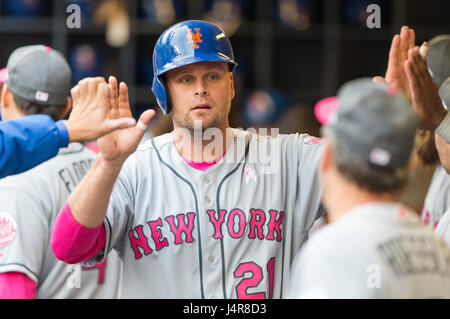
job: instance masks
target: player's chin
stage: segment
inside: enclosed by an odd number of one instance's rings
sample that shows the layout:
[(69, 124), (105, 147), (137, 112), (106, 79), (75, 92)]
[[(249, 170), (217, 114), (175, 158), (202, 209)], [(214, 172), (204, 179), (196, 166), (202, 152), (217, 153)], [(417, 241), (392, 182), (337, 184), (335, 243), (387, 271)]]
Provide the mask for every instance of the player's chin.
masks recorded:
[(216, 118), (201, 117), (197, 117), (193, 119), (192, 118), (191, 124), (192, 128), (196, 129), (200, 129), (204, 131), (208, 129), (220, 128), (222, 126), (223, 120)]

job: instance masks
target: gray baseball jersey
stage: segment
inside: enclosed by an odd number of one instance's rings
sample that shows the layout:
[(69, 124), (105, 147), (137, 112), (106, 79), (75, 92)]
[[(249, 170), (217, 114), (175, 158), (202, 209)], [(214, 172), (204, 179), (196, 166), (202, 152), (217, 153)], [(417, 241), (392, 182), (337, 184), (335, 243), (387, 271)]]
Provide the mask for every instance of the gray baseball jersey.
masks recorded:
[(316, 232), (308, 241), (294, 262), (289, 292), (289, 298), (450, 298), (450, 248), (428, 228), (423, 225), (415, 212), (395, 203), (370, 203), (352, 209), (335, 222)]
[[(173, 132), (159, 136), (142, 145), (124, 164), (114, 187), (105, 220), (106, 236), (106, 251), (116, 249), (123, 261), (121, 298), (281, 298), (289, 275), (291, 262), (305, 239), (308, 231), (318, 214), (321, 195), (321, 188), (316, 170), (320, 158), (321, 144), (315, 138), (305, 135), (280, 135), (276, 138), (258, 135), (236, 129), (230, 129), (233, 137), (224, 157), (214, 165), (203, 171), (194, 169), (183, 160), (175, 148), (173, 141)], [(100, 253), (93, 260), (100, 261), (104, 253)]]
[(22, 272), (37, 283), (36, 298), (116, 298), (119, 290), (119, 280), (121, 273), (121, 262), (117, 255), (110, 254), (105, 262), (87, 267), (80, 264), (70, 265), (56, 259), (50, 247), (51, 230), (55, 219), (70, 193), (91, 165), (95, 158), (95, 154), (79, 143), (72, 143), (66, 148), (60, 150), (57, 156), (30, 170), (21, 174), (8, 177), (0, 180), (0, 272)]
[(442, 165), (437, 166), (432, 178), (425, 200), (424, 205), (422, 212), (422, 221), (434, 230), (436, 228), (440, 220), (444, 214), (450, 207), (450, 176)]
[(450, 247), (450, 209), (444, 214), (435, 230), (435, 234), (439, 235)]

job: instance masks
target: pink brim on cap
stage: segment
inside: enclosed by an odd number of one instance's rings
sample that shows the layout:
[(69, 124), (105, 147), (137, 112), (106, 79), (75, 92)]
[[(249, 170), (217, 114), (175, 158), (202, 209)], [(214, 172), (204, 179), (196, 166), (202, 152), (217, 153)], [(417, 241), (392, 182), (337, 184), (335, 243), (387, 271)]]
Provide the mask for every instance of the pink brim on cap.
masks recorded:
[(338, 98), (335, 96), (333, 96), (331, 97), (324, 98), (317, 102), (314, 107), (314, 114), (316, 118), (322, 125), (327, 125), (333, 115), (336, 111), (338, 104)]
[(6, 68), (2, 68), (4, 69), (0, 69), (0, 83), (4, 83), (6, 78), (7, 70)]

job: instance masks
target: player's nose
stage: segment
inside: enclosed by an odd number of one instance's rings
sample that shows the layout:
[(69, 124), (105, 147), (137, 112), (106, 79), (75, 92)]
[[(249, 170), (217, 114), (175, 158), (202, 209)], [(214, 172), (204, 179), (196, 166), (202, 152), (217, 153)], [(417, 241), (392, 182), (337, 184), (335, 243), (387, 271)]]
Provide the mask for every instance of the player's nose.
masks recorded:
[(195, 89), (195, 92), (194, 92), (196, 96), (201, 96), (208, 95), (208, 92), (207, 87), (203, 81), (197, 81)]

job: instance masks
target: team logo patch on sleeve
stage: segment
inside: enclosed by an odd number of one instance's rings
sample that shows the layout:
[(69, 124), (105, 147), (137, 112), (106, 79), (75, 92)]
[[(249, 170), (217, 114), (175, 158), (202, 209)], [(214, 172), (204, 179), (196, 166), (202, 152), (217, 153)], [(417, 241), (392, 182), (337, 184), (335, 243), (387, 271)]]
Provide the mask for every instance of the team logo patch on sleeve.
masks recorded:
[(13, 240), (16, 235), (17, 231), (17, 224), (15, 220), (12, 215), (8, 212), (4, 211), (0, 211), (0, 248), (1, 248), (7, 245)]

